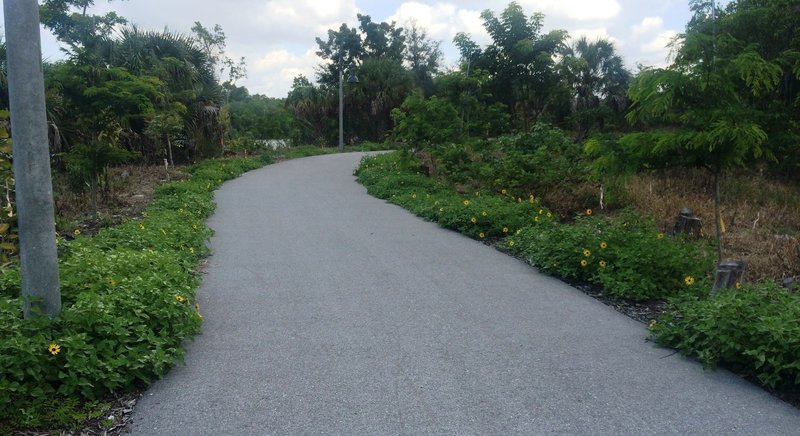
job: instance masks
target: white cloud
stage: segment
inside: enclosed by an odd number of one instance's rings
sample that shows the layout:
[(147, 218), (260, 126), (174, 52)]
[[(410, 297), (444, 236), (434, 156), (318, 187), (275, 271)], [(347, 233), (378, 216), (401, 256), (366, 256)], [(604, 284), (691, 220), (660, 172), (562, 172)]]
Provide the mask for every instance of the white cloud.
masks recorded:
[(563, 17), (575, 20), (584, 21), (590, 21), (607, 20), (612, 19), (618, 16), (622, 9), (620, 3), (616, 0), (523, 0), (519, 4), (527, 10), (540, 11), (544, 12), (546, 16)]
[(619, 40), (609, 34), (608, 29), (604, 27), (598, 27), (600, 28), (584, 29), (575, 29), (569, 31), (570, 38), (573, 42), (581, 37), (586, 37), (590, 41), (594, 41), (602, 39), (612, 42), (618, 49), (621, 44)]
[(678, 34), (676, 31), (669, 30), (661, 33), (654, 39), (646, 43), (641, 45), (641, 51), (648, 54), (668, 51), (668, 46)]
[(252, 62), (252, 69), (248, 77), (243, 83), (252, 94), (262, 94), (270, 96), (285, 96), (291, 86), (293, 79), (301, 73), (313, 81), (314, 77), (314, 67), (322, 61), (315, 53), (315, 48), (311, 48), (301, 55), (297, 55), (285, 49), (281, 48), (272, 50), (265, 53)]
[(632, 32), (634, 36), (639, 36), (659, 31), (663, 28), (663, 19), (660, 17), (644, 17), (641, 22), (633, 26), (632, 27)]

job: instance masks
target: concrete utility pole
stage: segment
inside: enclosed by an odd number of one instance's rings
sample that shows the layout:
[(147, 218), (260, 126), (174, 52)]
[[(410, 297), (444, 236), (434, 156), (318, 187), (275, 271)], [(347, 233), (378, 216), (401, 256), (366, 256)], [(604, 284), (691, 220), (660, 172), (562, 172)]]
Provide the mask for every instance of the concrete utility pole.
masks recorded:
[(39, 24), (39, 6), (37, 0), (3, 0), (7, 52), (8, 78), (13, 149), (13, 165), (19, 230), (21, 289), (24, 301), (24, 316), (29, 317), (37, 313), (37, 309), (49, 316), (57, 316), (61, 309), (52, 188), (41, 54), (41, 42)]

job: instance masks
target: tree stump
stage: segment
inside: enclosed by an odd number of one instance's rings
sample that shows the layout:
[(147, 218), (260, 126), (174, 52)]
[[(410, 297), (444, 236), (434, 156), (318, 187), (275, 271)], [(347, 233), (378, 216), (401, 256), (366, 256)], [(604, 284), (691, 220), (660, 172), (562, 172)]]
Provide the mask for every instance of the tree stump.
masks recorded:
[(746, 267), (746, 263), (744, 261), (732, 260), (721, 261), (716, 270), (715, 277), (715, 281), (710, 294), (713, 296), (719, 291), (723, 289), (738, 288), (741, 284)]
[(692, 209), (688, 208), (683, 208), (679, 213), (673, 230), (673, 234), (678, 234), (680, 233), (689, 235), (694, 238), (699, 238), (701, 235), (701, 230), (702, 222), (700, 218), (694, 216)]

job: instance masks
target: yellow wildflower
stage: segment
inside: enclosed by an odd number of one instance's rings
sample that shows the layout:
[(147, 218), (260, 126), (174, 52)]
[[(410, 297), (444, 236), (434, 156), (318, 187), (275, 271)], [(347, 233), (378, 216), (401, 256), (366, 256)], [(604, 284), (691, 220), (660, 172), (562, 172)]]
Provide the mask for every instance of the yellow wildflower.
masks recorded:
[(199, 229), (198, 228), (197, 224), (192, 224), (192, 228), (195, 230)]
[(662, 239), (664, 238), (664, 234), (662, 233), (658, 233), (657, 238), (658, 239)]
[(486, 211), (482, 211), (481, 214), (481, 216), (485, 217), (487, 216), (487, 212)]
[(416, 193), (412, 193), (412, 199), (416, 199), (417, 197)]
[(73, 234), (76, 236), (80, 235), (81, 233), (82, 232), (78, 229), (74, 230)]
[(599, 260), (599, 265), (601, 268), (605, 268), (607, 265), (606, 261), (602, 260), (600, 262)]
[(471, 217), (470, 220), (474, 225), (477, 221), (477, 218), (475, 217)]
[(657, 325), (657, 321), (652, 319), (648, 326), (649, 329), (652, 329), (656, 327)]
[(108, 285), (112, 286), (112, 287), (116, 285), (116, 281), (112, 278), (109, 278), (107, 281)]
[(480, 238), (485, 238), (485, 236), (484, 232), (480, 232), (479, 235)]
[(55, 343), (51, 343), (48, 347), (48, 353), (49, 351), (51, 355), (56, 355), (60, 353), (61, 348), (59, 344)]
[(195, 251), (193, 247), (190, 247), (189, 250), (190, 253), (193, 254), (195, 253)]
[(586, 211), (586, 215), (589, 216), (591, 216), (593, 212), (592, 209), (587, 209)]
[(463, 202), (464, 206), (468, 206), (470, 205), (470, 201), (468, 200), (464, 200)]
[(503, 233), (508, 233), (509, 231), (508, 227), (503, 227), (502, 230)]
[(601, 249), (606, 249), (608, 246), (606, 242), (602, 241), (601, 241), (599, 246), (600, 246)]
[(509, 247), (513, 247), (515, 245), (515, 241), (511, 240), (510, 242), (509, 240)]
[(145, 228), (144, 224), (143, 223), (139, 223), (139, 226), (140, 230), (144, 230)]
[(588, 264), (588, 262), (584, 259), (583, 258), (580, 262), (580, 263), (582, 267), (586, 267)]
[(686, 276), (684, 279), (685, 284), (689, 286), (693, 285), (695, 281), (695, 279), (691, 276)]
[(551, 216), (553, 215), (549, 212), (545, 215), (549, 218), (553, 217)]
[(740, 281), (739, 283), (738, 280), (735, 284), (735, 288), (737, 289), (741, 289), (742, 285)]
[(586, 249), (583, 250), (583, 255), (586, 257), (590, 257), (591, 255), (591, 254), (590, 250)]
[(507, 190), (506, 189), (502, 189), (501, 192), (503, 195), (507, 194)]
[(186, 301), (186, 298), (179, 294), (175, 296), (176, 301), (179, 301), (177, 302), (182, 303)]
[(537, 222), (539, 222), (540, 219), (538, 215), (534, 217), (534, 221)]

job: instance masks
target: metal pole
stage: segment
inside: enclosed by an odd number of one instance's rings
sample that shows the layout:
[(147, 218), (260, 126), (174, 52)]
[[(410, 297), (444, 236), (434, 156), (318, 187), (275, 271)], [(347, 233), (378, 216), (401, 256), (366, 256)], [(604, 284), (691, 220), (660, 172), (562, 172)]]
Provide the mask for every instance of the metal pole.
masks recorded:
[(338, 144), (339, 150), (343, 151), (344, 142), (343, 139), (343, 110), (344, 106), (343, 99), (343, 73), (341, 64), (340, 63), (339, 74), (339, 81), (338, 85), (339, 99), (339, 121)]
[(38, 311), (49, 316), (57, 316), (61, 309), (54, 217), (54, 212), (42, 65), (38, 2), (34, 0), (5, 0), (3, 4), (7, 49), (8, 80), (13, 148), (13, 163), (19, 232), (21, 289), (24, 302), (23, 308), (25, 317), (35, 315)]

